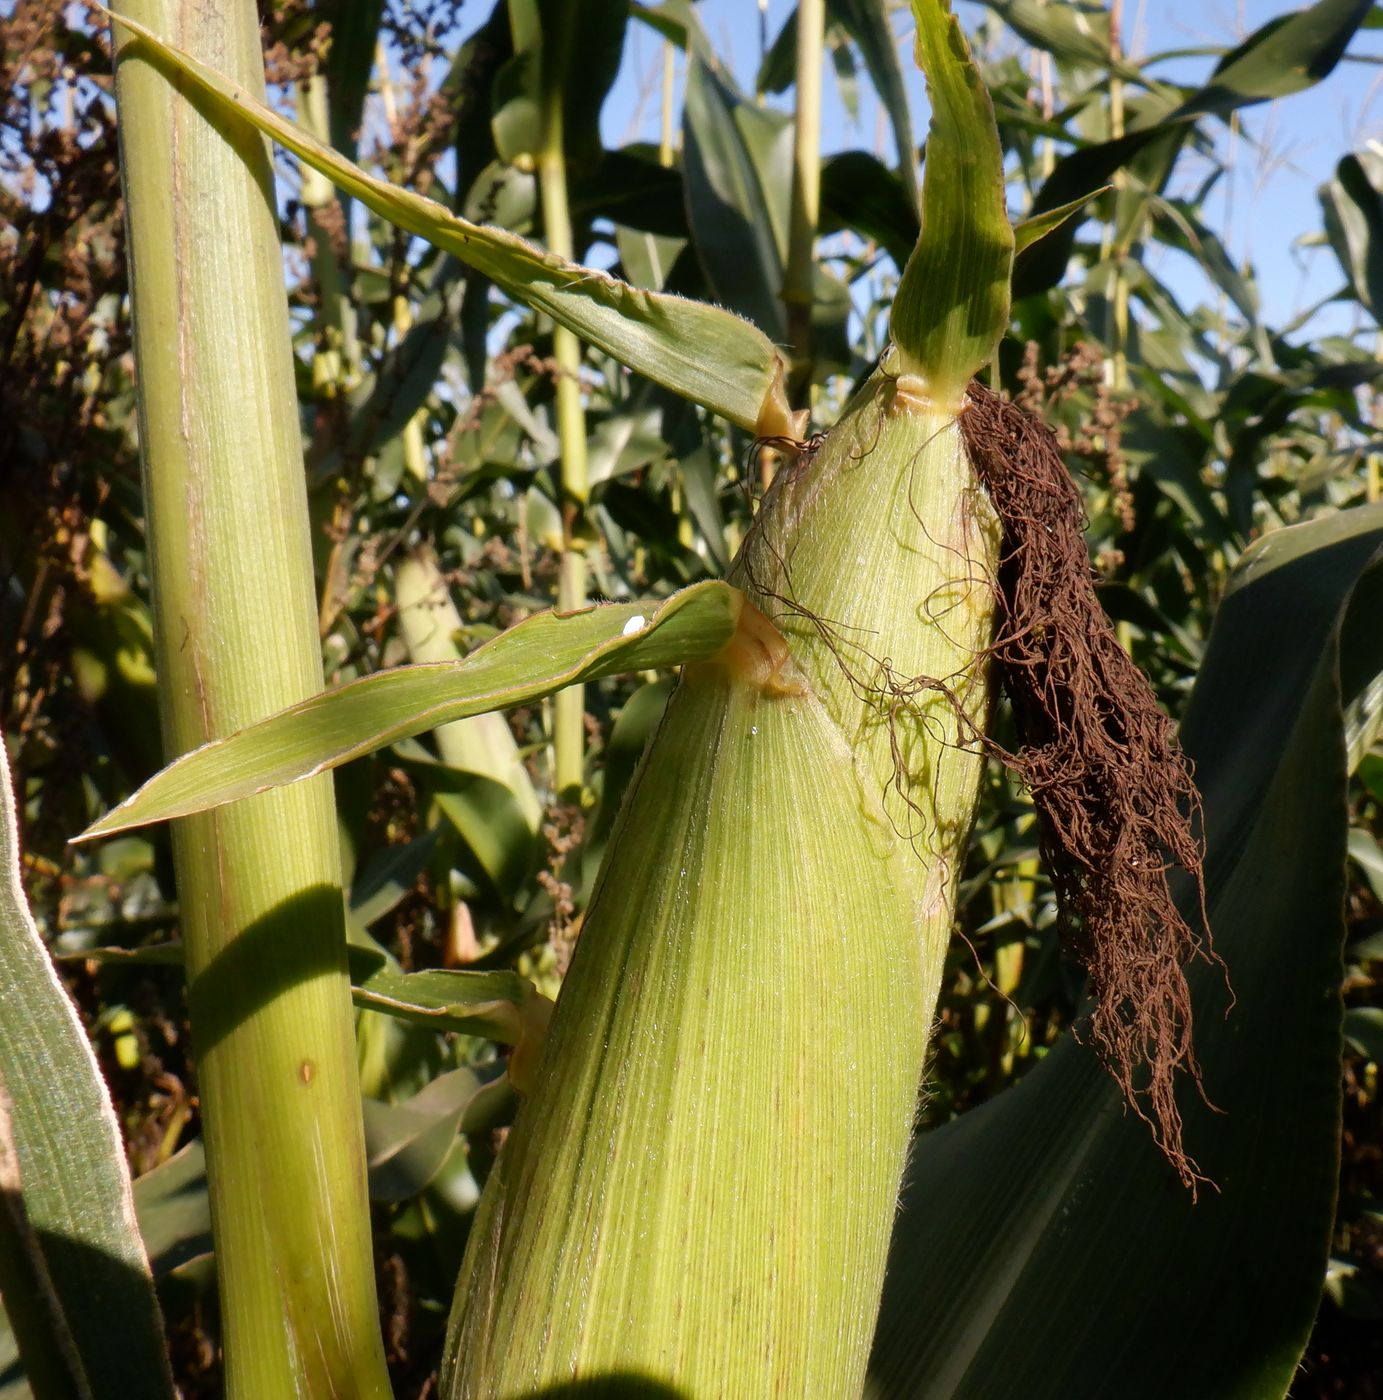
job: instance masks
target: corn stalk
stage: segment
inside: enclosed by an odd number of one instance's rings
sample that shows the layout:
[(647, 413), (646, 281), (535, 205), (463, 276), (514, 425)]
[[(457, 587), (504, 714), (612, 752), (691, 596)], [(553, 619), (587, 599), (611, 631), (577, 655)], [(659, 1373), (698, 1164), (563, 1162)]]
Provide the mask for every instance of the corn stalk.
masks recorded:
[[(270, 162), (261, 136), (184, 98), (148, 48), (119, 28), (117, 87), (140, 396), (139, 421), (157, 615), (158, 679), (165, 746), (175, 756), (320, 690), (321, 680), (299, 426)], [(378, 1330), (331, 783), (319, 779), (175, 825), (174, 845), (210, 1186), (229, 1396), (382, 1396), (389, 1393)], [(208, 7), (163, 0), (121, 6), (263, 94), (255, 6)]]

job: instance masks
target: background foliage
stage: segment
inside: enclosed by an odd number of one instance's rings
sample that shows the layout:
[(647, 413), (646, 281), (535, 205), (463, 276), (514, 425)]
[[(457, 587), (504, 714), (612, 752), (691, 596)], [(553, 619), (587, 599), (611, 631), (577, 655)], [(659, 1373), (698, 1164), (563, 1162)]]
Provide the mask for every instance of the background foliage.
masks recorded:
[[(1102, 601), (1171, 713), (1180, 714), (1229, 571), (1250, 542), (1270, 529), (1381, 498), (1377, 384), (1383, 295), (1383, 159), (1372, 148), (1345, 154), (1321, 188), (1321, 235), (1335, 254), (1352, 333), (1314, 337), (1264, 321), (1252, 267), (1237, 263), (1209, 225), (1206, 204), (1228, 174), (1238, 110), (1328, 77), (1368, 5), (1325, 2), (1225, 54), (1211, 85), (1183, 90), (1121, 55), (1100, 6), (993, 0), (975, 42), (1000, 120), (1014, 216), (1044, 211), (1106, 186), (1086, 214), (1019, 258), (1013, 328), (996, 369), (1001, 386), (1052, 422), (1085, 493)], [(21, 0), (3, 23), (0, 80), (0, 718), (18, 774), (29, 894), (51, 948), (60, 955), (115, 1095), (186, 1392), (217, 1392), (216, 1321), (198, 1172), (196, 1090), (176, 969), (85, 957), (93, 947), (134, 949), (175, 935), (178, 915), (163, 830), (73, 850), (65, 842), (159, 767), (108, 41), (80, 17)], [(662, 594), (722, 571), (746, 529), (766, 470), (744, 436), (588, 350), (581, 365), (588, 437), (589, 499), (575, 501), (559, 479), (553, 328), (448, 257), (397, 232), (281, 160), (282, 219), (329, 681), (465, 650), (555, 599), (563, 541), (585, 550), (593, 593), (613, 599)], [(587, 686), (585, 790), (579, 803), (555, 799), (546, 701), (497, 724), (468, 721), (351, 764), (336, 776), (355, 940), (411, 971), (446, 965), (519, 972), (556, 991), (620, 797), (670, 686), (652, 676)], [(720, 301), (784, 341), (793, 21), (766, 40), (756, 91), (740, 91), (690, 4), (592, 3), (572, 48), (565, 124), (574, 255), (642, 286)], [(516, 47), (507, 4), (292, 2), (265, 13), (270, 79), (285, 111), (372, 169), (480, 219), (540, 239), (532, 51)], [(359, 1032), (386, 1339), (399, 1393), (416, 1393), (433, 1369), (470, 1214), (512, 1109), (494, 1040), (409, 1026), (362, 1011)], [(940, 1123), (990, 1098), (1043, 1056), (1075, 1017), (1081, 984), (1056, 943), (1026, 795), (991, 768), (972, 850), (924, 1112)], [(1377, 1074), (1383, 1043), (1383, 751), (1362, 755), (1351, 790), (1343, 1145), (1335, 1247), (1313, 1344), (1294, 1395), (1364, 1394), (1383, 1369), (1383, 1121)], [(881, 326), (917, 226), (915, 163), (852, 149), (826, 155), (809, 372), (815, 426), (825, 426), (880, 352)], [(873, 83), (906, 152), (914, 130), (900, 74), (902, 20), (877, 3), (829, 4), (830, 57), (843, 95)], [(602, 146), (600, 112), (633, 31), (668, 69), (663, 145)], [(1195, 260), (1208, 296), (1192, 303), (1154, 272), (1159, 246)]]

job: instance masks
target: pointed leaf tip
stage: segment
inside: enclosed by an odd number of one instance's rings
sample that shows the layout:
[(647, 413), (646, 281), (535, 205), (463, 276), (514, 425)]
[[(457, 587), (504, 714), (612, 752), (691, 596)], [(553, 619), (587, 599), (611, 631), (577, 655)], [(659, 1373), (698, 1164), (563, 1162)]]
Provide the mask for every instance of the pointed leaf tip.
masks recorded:
[(889, 327), (905, 372), (922, 376), (935, 400), (958, 404), (970, 379), (991, 360), (1008, 321), (1014, 233), (1007, 216), (1002, 152), (990, 98), (947, 0), (912, 0), (917, 29), (916, 58), (926, 77), (932, 112), (924, 170), (921, 233), (901, 279)]
[(525, 704), (571, 685), (618, 673), (678, 665), (714, 655), (733, 639), (745, 600), (742, 592), (720, 581), (706, 581), (664, 599), (592, 606), (575, 613), (540, 612), (511, 628), (459, 661), (403, 666), (362, 678), (317, 696), (184, 755), (75, 839), (83, 841), (208, 809), (311, 776), (402, 739), (469, 716)]

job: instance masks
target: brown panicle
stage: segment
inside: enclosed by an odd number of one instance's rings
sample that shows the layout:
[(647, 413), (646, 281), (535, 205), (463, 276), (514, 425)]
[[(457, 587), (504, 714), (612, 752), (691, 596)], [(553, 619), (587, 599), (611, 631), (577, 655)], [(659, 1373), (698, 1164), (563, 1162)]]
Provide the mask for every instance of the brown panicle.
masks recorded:
[[(1151, 1125), (1155, 1139), (1188, 1187), (1202, 1179), (1183, 1150), (1174, 1079), (1182, 1069), (1201, 1085), (1192, 1044), (1191, 1003), (1184, 967), (1196, 955), (1211, 960), (1205, 917), (1200, 799), (1170, 719), (1160, 711), (1148, 681), (1122, 648), (1098, 600), (1084, 537), (1084, 504), (1047, 426), (975, 382), (959, 419), (970, 459), (1004, 526), (998, 573), (1000, 623), (992, 651), (1017, 724), (1019, 752), (999, 754), (1030, 791), (1039, 820), (1041, 852), (1056, 891), (1059, 933), (1089, 972), (1096, 1001), (1089, 1036), (1132, 1108)], [(1203, 936), (1188, 925), (1173, 900), (1168, 877), (1174, 864), (1185, 868), (1196, 884)]]

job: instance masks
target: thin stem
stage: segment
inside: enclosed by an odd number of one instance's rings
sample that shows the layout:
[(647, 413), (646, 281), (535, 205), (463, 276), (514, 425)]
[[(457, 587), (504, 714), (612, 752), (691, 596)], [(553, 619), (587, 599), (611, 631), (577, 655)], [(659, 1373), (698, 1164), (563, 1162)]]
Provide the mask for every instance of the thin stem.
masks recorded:
[[(166, 751), (173, 756), (314, 694), (322, 685), (299, 419), (270, 161), (265, 141), (241, 125), (210, 119), (122, 35), (117, 86), (138, 375), (140, 439), (157, 621), (158, 681)], [(390, 1394), (378, 1324), (332, 786), (325, 776), (176, 823), (174, 849), (203, 1122), (229, 1397), (386, 1397)], [(120, 8), (263, 98), (257, 15), (251, 0), (210, 6), (191, 0), (124, 0)]]
[[(553, 353), (557, 368), (556, 413), (561, 459), (563, 546), (559, 578), (558, 607), (563, 610), (578, 609), (586, 604), (586, 562), (578, 534), (588, 495), (587, 435), (580, 380), (581, 346), (573, 332), (560, 326), (554, 328)], [(536, 161), (542, 201), (545, 238), (550, 249), (567, 260), (575, 257), (569, 210), (565, 153), (562, 86), (552, 54), (566, 51), (571, 7), (567, 7), (555, 33), (543, 35), (545, 75), (542, 98), (542, 138)], [(584, 687), (574, 685), (558, 693), (554, 706), (555, 789), (563, 800), (579, 799), (584, 779)]]
[(798, 8), (796, 62), (796, 98), (791, 215), (782, 297), (785, 306), (793, 364), (789, 392), (793, 408), (808, 406), (812, 376), (811, 320), (813, 301), (814, 249), (819, 222), (821, 105), (825, 12), (824, 0), (802, 0)]
[(662, 73), (661, 102), (661, 119), (659, 161), (662, 167), (669, 168), (673, 165), (673, 107), (675, 76), (675, 48), (668, 40), (664, 45)]
[[(1129, 288), (1123, 265), (1126, 252), (1118, 236), (1117, 223), (1120, 195), (1126, 184), (1126, 174), (1122, 169), (1114, 175), (1116, 219), (1110, 232), (1114, 262), (1111, 291), (1112, 317), (1109, 339), (1111, 354), (1108, 367), (1109, 384), (1116, 390), (1125, 390), (1128, 384), (1127, 353), (1129, 306)], [(1117, 140), (1125, 134), (1124, 83), (1116, 70), (1123, 61), (1122, 28), (1123, 0), (1110, 0), (1109, 16), (1110, 88), (1110, 136)]]

